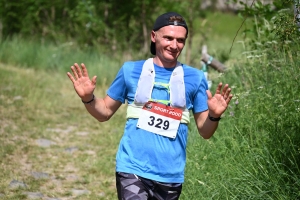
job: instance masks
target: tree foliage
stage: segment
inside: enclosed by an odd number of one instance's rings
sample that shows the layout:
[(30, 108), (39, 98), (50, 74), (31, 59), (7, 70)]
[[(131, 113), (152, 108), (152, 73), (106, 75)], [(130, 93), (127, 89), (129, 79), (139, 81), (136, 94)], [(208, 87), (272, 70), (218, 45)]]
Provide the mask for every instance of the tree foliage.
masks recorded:
[(299, 0), (274, 0), (272, 4), (263, 4), (262, 1), (253, 0), (251, 6), (244, 3), (240, 3), (244, 6), (244, 10), (241, 12), (244, 17), (250, 17), (253, 21), (253, 26), (250, 30), (253, 34), (254, 38), (253, 42), (255, 43), (259, 40), (260, 43), (264, 43), (274, 39), (275, 40), (280, 43), (285, 43), (286, 41), (299, 39), (300, 33), (299, 24), (300, 20), (299, 7), (300, 3)]
[(192, 35), (192, 20), (200, 14), (200, 1), (195, 2), (191, 1), (181, 2), (177, 1), (171, 4), (166, 0), (161, 1), (155, 0), (145, 0), (141, 1), (133, 0), (125, 0), (121, 1), (115, 0), (104, 0), (100, 1), (94, 0), (62, 0), (64, 1), (56, 0), (51, 1), (41, 0), (37, 1), (33, 0), (22, 0), (18, 1), (2, 0), (0, 3), (0, 21), (3, 25), (3, 29), (2, 34), (4, 38), (12, 37), (16, 35), (44, 40), (51, 40), (58, 44), (67, 41), (74, 41), (82, 46), (91, 46), (98, 44), (104, 52), (120, 52), (120, 50), (127, 51), (141, 51), (144, 53), (149, 53), (150, 37), (150, 32), (156, 17), (160, 14), (167, 11), (176, 11), (187, 17)]
[[(0, 3), (0, 34), (4, 39), (12, 37), (16, 35), (43, 41), (52, 41), (59, 45), (59, 44), (72, 41), (76, 43), (81, 47), (97, 46), (102, 53), (106, 53), (110, 55), (115, 55), (120, 52), (131, 53), (139, 52), (142, 56), (149, 54), (150, 36), (151, 29), (154, 21), (159, 14), (169, 11), (174, 11), (183, 15), (187, 21), (189, 28), (189, 37), (185, 54), (186, 62), (188, 65), (192, 59), (191, 52), (195, 30), (193, 22), (198, 18), (205, 19), (205, 13), (201, 8), (201, 1), (194, 1), (190, 0), (182, 1), (175, 0), (171, 3), (167, 0), (145, 0), (141, 1), (133, 0), (103, 0), (99, 1), (95, 0), (55, 0), (51, 1), (41, 0), (37, 1), (33, 0), (21, 0), (17, 1), (3, 0)], [(252, 30), (255, 37), (274, 35), (283, 40), (294, 38), (299, 32), (295, 24), (299, 18), (295, 17), (292, 10), (294, 2), (295, 7), (295, 11), (299, 11), (299, 2), (296, 0), (274, 0), (273, 4), (262, 4), (260, 0), (254, 1), (253, 6), (244, 5), (243, 16), (255, 16), (256, 22)], [(272, 22), (273, 28), (268, 28), (268, 22)]]

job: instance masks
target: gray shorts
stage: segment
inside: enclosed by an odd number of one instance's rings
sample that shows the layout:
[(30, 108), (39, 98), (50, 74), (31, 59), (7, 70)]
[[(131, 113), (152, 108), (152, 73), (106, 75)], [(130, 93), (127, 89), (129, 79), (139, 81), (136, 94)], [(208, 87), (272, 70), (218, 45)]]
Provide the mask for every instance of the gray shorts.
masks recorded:
[(121, 172), (116, 172), (116, 184), (118, 195), (118, 200), (178, 200), (181, 193), (182, 187), (182, 183), (164, 183), (155, 181), (148, 179), (143, 178), (134, 174), (123, 173)]

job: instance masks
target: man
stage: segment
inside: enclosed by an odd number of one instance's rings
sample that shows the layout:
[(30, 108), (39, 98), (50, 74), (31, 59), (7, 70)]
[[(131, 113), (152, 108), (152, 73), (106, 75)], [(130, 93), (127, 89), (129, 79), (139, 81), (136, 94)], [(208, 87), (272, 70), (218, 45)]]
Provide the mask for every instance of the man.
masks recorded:
[(150, 49), (154, 57), (146, 60), (131, 62), (125, 62), (107, 92), (105, 98), (95, 98), (93, 93), (96, 85), (96, 76), (90, 79), (85, 65), (81, 63), (81, 68), (75, 63), (71, 68), (74, 76), (68, 73), (69, 78), (73, 83), (75, 90), (85, 105), (88, 112), (100, 122), (108, 121), (126, 99), (128, 104), (127, 115), (127, 120), (123, 134), (116, 157), (116, 179), (118, 198), (123, 200), (138, 199), (144, 200), (149, 199), (179, 199), (184, 179), (184, 171), (186, 160), (186, 149), (188, 129), (188, 123), (190, 122), (189, 111), (193, 112), (195, 121), (200, 135), (206, 139), (210, 138), (217, 128), (220, 117), (227, 107), (232, 97), (231, 90), (227, 84), (223, 87), (221, 82), (218, 86), (214, 97), (209, 90), (203, 72), (195, 68), (180, 63), (176, 60), (184, 47), (188, 32), (188, 27), (184, 19), (178, 13), (170, 12), (158, 17), (151, 33), (151, 45)]

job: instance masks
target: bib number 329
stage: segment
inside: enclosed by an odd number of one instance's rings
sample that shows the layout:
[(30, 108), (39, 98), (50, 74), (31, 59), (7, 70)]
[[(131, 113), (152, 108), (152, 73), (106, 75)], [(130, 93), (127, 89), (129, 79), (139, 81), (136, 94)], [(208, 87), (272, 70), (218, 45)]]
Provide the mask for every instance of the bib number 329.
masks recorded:
[(148, 122), (148, 125), (152, 126), (156, 126), (155, 127), (160, 129), (162, 128), (164, 130), (168, 130), (169, 128), (170, 123), (169, 120), (165, 120), (165, 122), (163, 119), (159, 118), (155, 118), (154, 116), (150, 116), (150, 122)]
[(137, 127), (148, 131), (157, 134), (171, 138), (175, 138), (177, 134), (177, 132), (180, 122), (182, 115), (182, 110), (175, 108), (162, 104), (154, 102), (147, 102), (144, 106), (143, 108), (137, 124)]

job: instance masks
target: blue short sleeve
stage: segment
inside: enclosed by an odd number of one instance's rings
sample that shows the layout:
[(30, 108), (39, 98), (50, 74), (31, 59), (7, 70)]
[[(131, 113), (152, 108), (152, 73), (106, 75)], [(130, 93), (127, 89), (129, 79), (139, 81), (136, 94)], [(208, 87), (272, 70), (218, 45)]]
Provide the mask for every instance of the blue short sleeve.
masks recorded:
[(111, 97), (113, 99), (117, 101), (119, 101), (123, 103), (124, 105), (127, 94), (127, 90), (124, 73), (123, 66), (118, 72), (115, 79), (114, 80), (107, 91), (107, 95)]
[(208, 109), (207, 102), (208, 98), (206, 92), (207, 89), (208, 91), (208, 85), (206, 80), (204, 76), (205, 75), (202, 75), (200, 81), (199, 85), (195, 94), (193, 101), (193, 112), (196, 113), (202, 112), (207, 110)]

